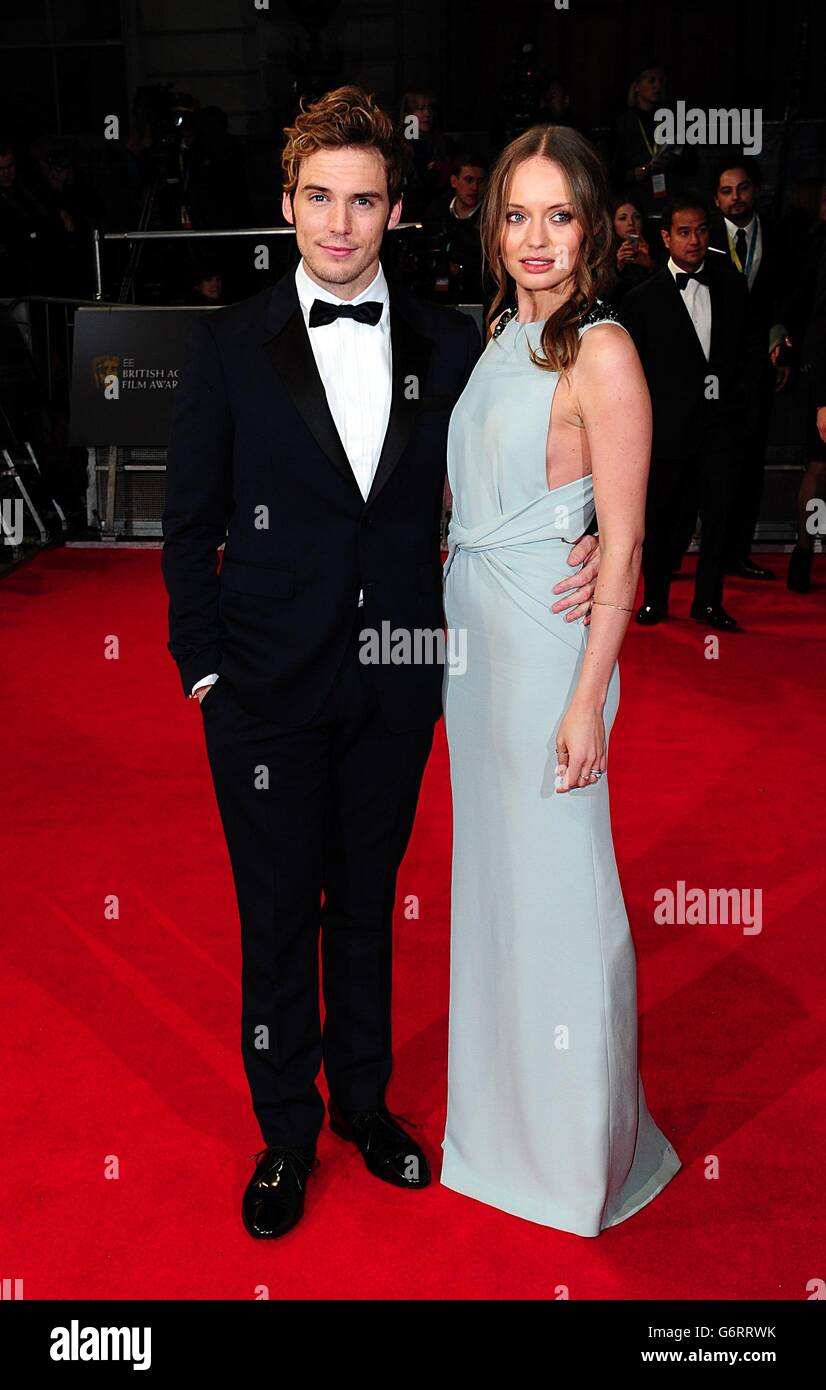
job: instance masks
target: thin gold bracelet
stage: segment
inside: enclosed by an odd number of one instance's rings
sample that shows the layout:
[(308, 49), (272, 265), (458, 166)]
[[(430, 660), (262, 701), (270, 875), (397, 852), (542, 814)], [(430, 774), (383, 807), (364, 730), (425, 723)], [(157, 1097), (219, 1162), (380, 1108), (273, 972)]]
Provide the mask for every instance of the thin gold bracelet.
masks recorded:
[(594, 599), (591, 601), (595, 604), (599, 604), (602, 606), (609, 606), (623, 611), (632, 612), (634, 611), (632, 607), (625, 607), (627, 606), (613, 604)]

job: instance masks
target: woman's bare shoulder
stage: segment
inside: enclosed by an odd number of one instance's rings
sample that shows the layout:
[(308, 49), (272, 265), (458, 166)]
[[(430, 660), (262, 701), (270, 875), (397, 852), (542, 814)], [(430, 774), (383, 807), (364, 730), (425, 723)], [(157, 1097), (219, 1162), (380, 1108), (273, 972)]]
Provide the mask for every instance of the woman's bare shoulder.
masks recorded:
[(639, 358), (632, 337), (618, 320), (611, 319), (594, 323), (582, 337), (576, 365), (578, 378), (590, 378), (594, 373), (609, 370), (620, 371), (629, 366), (638, 366)]

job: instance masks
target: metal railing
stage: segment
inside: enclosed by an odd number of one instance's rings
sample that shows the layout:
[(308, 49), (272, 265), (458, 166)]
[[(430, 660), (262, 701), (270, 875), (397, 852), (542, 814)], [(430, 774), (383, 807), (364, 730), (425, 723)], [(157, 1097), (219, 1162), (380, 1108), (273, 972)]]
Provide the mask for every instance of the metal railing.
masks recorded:
[[(100, 247), (102, 241), (133, 243), (161, 240), (182, 240), (248, 237), (268, 238), (274, 236), (295, 236), (295, 228), (291, 226), (209, 230), (182, 229), (100, 233), (98, 228), (93, 228), (93, 246), (95, 293), (95, 300), (102, 300), (102, 273)], [(419, 222), (401, 222), (391, 231), (422, 230), (423, 224)]]
[[(91, 299), (30, 295), (0, 300), (7, 305), (46, 389), (48, 403), (69, 409), (73, 351), (74, 311), (80, 307), (127, 307), (120, 301), (104, 300), (101, 258), (101, 242), (183, 241), (216, 238), (295, 236), (293, 226), (203, 230), (184, 229), (102, 233), (94, 228), (93, 241), (95, 298)], [(803, 462), (802, 432), (792, 423), (780, 432), (786, 436), (769, 447), (766, 466), (766, 492), (757, 541), (787, 543), (795, 538), (795, 504), (793, 495)], [(116, 450), (106, 450), (108, 483), (105, 493), (104, 531), (117, 527), (113, 476), (126, 464)], [(163, 466), (153, 452), (151, 462), (147, 456), (126, 465), (130, 471), (157, 473)], [(91, 475), (102, 470), (97, 457), (90, 459), (90, 500), (95, 490)], [(420, 222), (400, 223), (393, 231), (423, 230)], [(149, 534), (153, 524), (148, 517), (132, 522), (150, 529), (132, 534)], [(63, 351), (54, 351), (59, 338)], [(163, 309), (165, 305), (149, 305), (145, 307)]]

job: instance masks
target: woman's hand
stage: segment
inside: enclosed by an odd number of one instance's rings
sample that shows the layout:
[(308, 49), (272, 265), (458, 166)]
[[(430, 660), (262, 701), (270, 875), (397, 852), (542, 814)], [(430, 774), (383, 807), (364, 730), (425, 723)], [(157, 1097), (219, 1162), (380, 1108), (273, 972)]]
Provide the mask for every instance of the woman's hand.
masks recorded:
[(635, 258), (635, 264), (642, 266), (650, 271), (653, 267), (653, 263), (649, 246), (645, 238), (641, 235), (637, 244), (637, 250)]
[(770, 361), (775, 370), (775, 391), (779, 392), (785, 389), (790, 379), (791, 373), (791, 367), (782, 361), (783, 354), (791, 350), (793, 345), (791, 340), (787, 334), (783, 339), (779, 340), (770, 351), (769, 355)]
[(589, 775), (594, 768), (604, 774), (607, 765), (605, 728), (602, 709), (594, 705), (579, 703), (573, 699), (559, 727), (556, 738), (557, 766), (557, 792), (564, 792), (596, 784), (599, 779)]
[(561, 612), (569, 608), (573, 611), (566, 613), (565, 622), (572, 622), (582, 617), (585, 625), (589, 625), (594, 589), (600, 566), (599, 539), (591, 534), (586, 534), (577, 541), (566, 557), (570, 566), (582, 566), (578, 573), (567, 579), (559, 580), (553, 587), (553, 593), (562, 593), (573, 590), (569, 597), (557, 600), (551, 607), (552, 612)]
[(649, 245), (641, 235), (638, 240), (624, 239), (618, 247), (616, 257), (617, 268), (620, 272), (624, 266), (628, 264), (638, 265), (651, 270), (653, 266)]

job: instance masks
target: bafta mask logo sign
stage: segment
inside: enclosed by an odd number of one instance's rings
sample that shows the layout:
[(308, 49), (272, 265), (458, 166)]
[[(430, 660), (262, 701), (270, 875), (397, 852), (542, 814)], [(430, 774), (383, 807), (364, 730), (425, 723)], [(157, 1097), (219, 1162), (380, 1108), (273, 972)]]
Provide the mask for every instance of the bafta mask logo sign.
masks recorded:
[(122, 360), (119, 356), (111, 354), (93, 357), (92, 366), (93, 378), (96, 386), (103, 389), (108, 378), (119, 376), (119, 368)]
[(159, 308), (127, 305), (79, 306), (75, 318), (69, 443), (90, 447), (167, 447), (174, 403), (190, 335), (202, 311), (185, 307)]
[(93, 377), (97, 387), (105, 389), (115, 380), (119, 386), (118, 394), (122, 391), (174, 391), (178, 382), (179, 366), (138, 366), (135, 357), (112, 354), (103, 354), (92, 358)]

